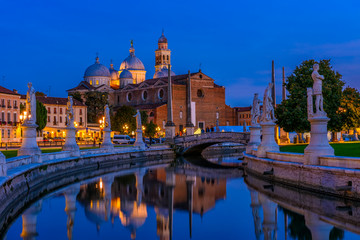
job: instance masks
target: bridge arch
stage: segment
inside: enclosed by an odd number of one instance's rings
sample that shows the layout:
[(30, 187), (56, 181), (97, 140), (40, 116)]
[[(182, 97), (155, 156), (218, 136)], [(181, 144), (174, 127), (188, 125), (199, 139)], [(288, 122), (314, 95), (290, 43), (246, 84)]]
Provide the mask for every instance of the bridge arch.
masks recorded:
[(250, 139), (250, 133), (226, 132), (211, 132), (207, 133), (204, 133), (200, 135), (196, 135), (179, 137), (175, 138), (174, 140), (176, 152), (181, 155), (200, 155), (204, 149), (210, 146), (215, 144), (229, 142), (238, 143), (242, 144), (247, 145)]

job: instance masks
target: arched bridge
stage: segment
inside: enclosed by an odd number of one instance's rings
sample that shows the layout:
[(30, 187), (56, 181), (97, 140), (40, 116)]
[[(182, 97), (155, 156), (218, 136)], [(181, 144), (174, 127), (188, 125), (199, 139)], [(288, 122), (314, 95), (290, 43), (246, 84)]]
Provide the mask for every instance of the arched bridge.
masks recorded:
[(206, 148), (210, 146), (215, 144), (229, 142), (242, 144), (247, 145), (250, 139), (250, 133), (238, 132), (207, 132), (209, 133), (204, 133), (200, 135), (185, 136), (181, 137), (175, 137), (174, 141), (176, 152), (181, 155), (199, 155)]

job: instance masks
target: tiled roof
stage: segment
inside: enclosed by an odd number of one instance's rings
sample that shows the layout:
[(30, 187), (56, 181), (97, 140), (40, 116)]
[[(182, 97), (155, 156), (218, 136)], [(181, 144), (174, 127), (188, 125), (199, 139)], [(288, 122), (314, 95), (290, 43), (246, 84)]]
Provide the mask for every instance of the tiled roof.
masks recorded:
[[(66, 98), (54, 97), (40, 96), (39, 96), (35, 98), (40, 102), (44, 104), (50, 104), (65, 105), (66, 107), (68, 99)], [(85, 104), (75, 99), (73, 99), (73, 105), (76, 106), (86, 106)]]
[(68, 92), (71, 91), (87, 90), (92, 90), (96, 88), (94, 87), (87, 82), (85, 81), (81, 81), (77, 87), (67, 90)]
[(0, 93), (6, 94), (17, 95), (21, 95), (17, 93), (16, 93), (13, 91), (8, 89), (1, 86), (0, 87)]

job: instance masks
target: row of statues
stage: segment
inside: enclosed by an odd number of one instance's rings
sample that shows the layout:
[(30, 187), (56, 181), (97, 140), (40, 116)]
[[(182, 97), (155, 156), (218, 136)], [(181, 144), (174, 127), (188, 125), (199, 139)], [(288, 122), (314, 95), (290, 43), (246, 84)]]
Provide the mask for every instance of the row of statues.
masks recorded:
[[(271, 90), (273, 87), (273, 83), (269, 83), (269, 84), (265, 90), (264, 94), (263, 103), (263, 108), (261, 113), (260, 108), (261, 101), (258, 97), (258, 93), (255, 93), (253, 100), (253, 103), (251, 109), (251, 122), (252, 126), (259, 126), (259, 121), (264, 123), (269, 122), (275, 122), (276, 120), (274, 110), (273, 96), (271, 96)], [(313, 88), (307, 88), (307, 97), (308, 117), (310, 118), (314, 116), (327, 116), (323, 108), (322, 80), (323, 81), (325, 76), (320, 75), (318, 71), (319, 69), (319, 64), (315, 63), (313, 66), (312, 78), (314, 82)], [(315, 96), (315, 113), (313, 107), (313, 96)]]

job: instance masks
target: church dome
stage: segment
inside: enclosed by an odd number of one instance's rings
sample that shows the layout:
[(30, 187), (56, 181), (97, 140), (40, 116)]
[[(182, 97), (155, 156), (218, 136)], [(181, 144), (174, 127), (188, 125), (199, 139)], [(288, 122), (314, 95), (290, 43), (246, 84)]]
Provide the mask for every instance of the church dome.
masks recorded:
[(126, 79), (124, 78), (128, 79), (132, 79), (133, 77), (131, 73), (131, 72), (126, 69), (122, 70), (122, 71), (120, 75), (120, 79)]
[[(168, 70), (167, 68), (163, 68), (159, 71), (155, 72), (154, 76), (153, 77), (153, 78), (157, 78), (168, 77)], [(171, 71), (170, 75), (173, 76), (177, 75), (171, 70)]]
[(126, 69), (129, 70), (145, 70), (145, 69), (144, 65), (140, 59), (135, 56), (135, 50), (133, 46), (133, 42), (131, 42), (131, 46), (129, 50), (130, 54), (121, 64), (120, 66), (120, 70)]
[(167, 43), (167, 39), (164, 35), (164, 31), (158, 41), (158, 43)]
[(111, 80), (117, 80), (119, 79), (119, 75), (117, 70), (115, 70), (112, 63), (111, 62), (109, 70), (110, 74)]
[(109, 69), (105, 66), (101, 64), (100, 65), (99, 59), (100, 58), (96, 57), (96, 62), (87, 68), (84, 74), (84, 77), (92, 77), (97, 76), (106, 77), (110, 77), (110, 73)]

